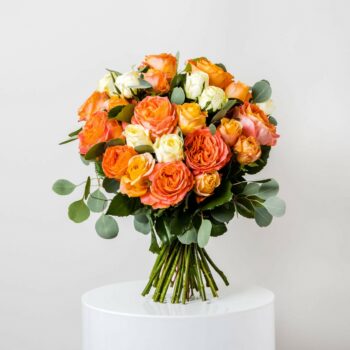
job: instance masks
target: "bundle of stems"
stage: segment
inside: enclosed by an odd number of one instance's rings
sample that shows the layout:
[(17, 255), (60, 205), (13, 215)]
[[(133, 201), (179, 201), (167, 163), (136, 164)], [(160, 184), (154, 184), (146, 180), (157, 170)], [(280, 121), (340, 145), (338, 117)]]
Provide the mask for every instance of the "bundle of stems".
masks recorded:
[(177, 241), (162, 246), (151, 272), (148, 283), (142, 293), (143, 296), (149, 294), (152, 288), (155, 288), (153, 296), (153, 301), (164, 303), (169, 287), (173, 287), (173, 293), (171, 299), (171, 303), (185, 303), (198, 292), (203, 301), (207, 300), (206, 291), (206, 287), (209, 288), (214, 298), (218, 296), (218, 287), (212, 274), (211, 267), (220, 276), (226, 285), (230, 285), (224, 274), (215, 264), (209, 256), (205, 249), (200, 247), (196, 244), (185, 245), (178, 241)]

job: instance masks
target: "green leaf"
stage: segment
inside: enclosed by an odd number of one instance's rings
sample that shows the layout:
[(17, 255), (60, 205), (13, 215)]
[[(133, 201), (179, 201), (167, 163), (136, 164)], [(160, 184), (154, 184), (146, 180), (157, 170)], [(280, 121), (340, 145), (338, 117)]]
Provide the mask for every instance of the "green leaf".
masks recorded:
[(171, 229), (172, 233), (176, 236), (180, 236), (181, 235), (192, 226), (192, 217), (190, 213), (188, 211), (184, 212), (180, 212), (180, 210), (174, 213), (171, 219), (170, 224)]
[(157, 218), (155, 224), (155, 229), (158, 236), (161, 240), (163, 244), (168, 244), (173, 240), (174, 236), (169, 232), (168, 227), (166, 220), (167, 219), (163, 216)]
[(184, 232), (186, 233), (182, 234), (184, 235), (178, 236), (178, 240), (182, 243), (188, 245), (192, 243), (197, 243), (197, 232), (194, 226), (191, 227), (191, 228)]
[(88, 219), (90, 215), (90, 211), (83, 199), (76, 201), (71, 204), (70, 205), (68, 209), (68, 215), (71, 220), (76, 223), (80, 223)]
[(113, 119), (115, 119), (119, 121), (124, 121), (129, 123), (131, 120), (132, 115), (133, 117), (134, 107), (136, 107), (132, 104), (126, 104), (128, 105), (117, 106), (112, 108), (108, 113), (108, 118)]
[(153, 230), (151, 232), (151, 243), (149, 249), (152, 253), (158, 254), (160, 251), (160, 247), (159, 247), (157, 239), (155, 234)]
[(255, 207), (255, 213), (254, 215), (256, 223), (261, 227), (265, 227), (269, 225), (272, 221), (272, 215), (268, 212), (266, 208), (261, 206), (262, 207)]
[(124, 140), (120, 138), (116, 138), (111, 140), (106, 143), (107, 147), (115, 146), (120, 145), (125, 145), (125, 140)]
[(52, 189), (56, 194), (63, 195), (67, 195), (73, 192), (76, 187), (76, 185), (69, 181), (64, 179), (59, 179), (53, 184)]
[(257, 195), (259, 191), (260, 187), (261, 186), (257, 183), (252, 182), (247, 184), (243, 191), (243, 194), (247, 196), (253, 195)]
[(262, 153), (260, 157), (256, 162), (255, 160), (255, 166), (253, 167), (246, 167), (245, 169), (248, 174), (255, 174), (259, 172), (266, 166), (269, 155), (271, 148), (270, 146), (266, 146), (262, 145), (261, 148)]
[(108, 202), (106, 197), (98, 188), (97, 190), (90, 194), (89, 199), (88, 197), (87, 205), (92, 212), (102, 212), (106, 207)]
[(60, 142), (59, 145), (61, 145), (69, 143), (78, 139), (78, 137), (76, 137)]
[(152, 146), (148, 145), (138, 145), (140, 146), (135, 146), (134, 149), (136, 152), (141, 153), (154, 153), (154, 150)]
[(285, 202), (281, 199), (277, 197), (269, 197), (263, 204), (263, 206), (267, 209), (270, 214), (276, 217), (279, 217), (284, 215), (285, 214), (286, 206)]
[(222, 109), (217, 112), (213, 117), (211, 121), (213, 123), (219, 122), (223, 117), (225, 117), (229, 110), (237, 104), (238, 104), (242, 103), (240, 101), (236, 99), (231, 99), (233, 100), (230, 100), (224, 105)]
[(211, 236), (216, 237), (220, 236), (226, 232), (227, 232), (227, 228), (225, 224), (223, 223), (212, 222), (212, 225)]
[(269, 117), (269, 122), (274, 125), (277, 126), (278, 124), (277, 120), (272, 116), (270, 114), (269, 116), (268, 119)]
[(108, 215), (119, 216), (127, 216), (133, 213), (135, 209), (137, 203), (137, 199), (135, 198), (131, 198), (126, 195), (120, 194), (122, 193), (117, 193), (116, 195), (111, 202), (106, 214)]
[(145, 89), (152, 88), (152, 85), (147, 81), (143, 79), (139, 78), (138, 80), (139, 80), (138, 84), (134, 85), (127, 86), (129, 87), (127, 88), (136, 89)]
[(103, 180), (102, 185), (106, 192), (109, 193), (117, 193), (118, 189), (119, 191), (120, 183), (114, 179), (105, 177)]
[(150, 233), (151, 232), (151, 228), (149, 220), (147, 216), (145, 215), (135, 215), (134, 218), (134, 226), (135, 230), (146, 235)]
[(239, 214), (247, 218), (254, 218), (254, 208), (252, 204), (251, 205), (251, 201), (246, 198), (242, 197), (239, 197), (236, 203), (236, 207)]
[(96, 158), (100, 156), (104, 153), (106, 144), (105, 142), (100, 142), (102, 143), (98, 143), (91, 147), (85, 155), (85, 159), (88, 160), (95, 160)]
[(256, 103), (261, 103), (267, 101), (271, 96), (272, 92), (271, 87), (268, 81), (264, 80), (258, 81), (260, 82), (255, 83), (252, 89), (253, 102)]
[(84, 199), (86, 200), (88, 197), (90, 193), (91, 183), (91, 179), (89, 175), (88, 177), (85, 185), (84, 194)]
[(83, 165), (88, 165), (86, 166), (90, 165), (90, 162), (85, 159), (83, 155), (80, 154), (80, 157), (81, 161), (85, 164)]
[(262, 184), (258, 193), (258, 196), (264, 199), (269, 199), (267, 198), (273, 197), (277, 195), (279, 190), (279, 185), (277, 181), (273, 179), (271, 179), (271, 180)]
[(172, 89), (176, 88), (174, 87), (179, 87), (184, 86), (186, 78), (186, 75), (184, 74), (179, 74), (175, 75), (171, 82), (170, 87)]
[(82, 127), (68, 134), (69, 137), (72, 137), (77, 135), (81, 132), (79, 131), (82, 131)]
[(212, 228), (212, 224), (210, 220), (204, 219), (201, 224), (198, 231), (198, 243), (199, 247), (204, 248), (207, 244), (209, 240), (211, 233)]
[(227, 70), (224, 64), (220, 63), (215, 63), (215, 65), (219, 67), (225, 71), (226, 73), (227, 71)]
[(117, 236), (119, 232), (119, 228), (118, 224), (114, 218), (110, 216), (102, 214), (100, 218), (97, 221), (95, 225), (96, 232), (97, 232), (99, 236), (105, 239), (111, 239), (116, 237)]
[(171, 102), (175, 104), (180, 105), (184, 103), (185, 101), (185, 95), (184, 90), (180, 87), (175, 87), (172, 92), (171, 97)]
[(218, 207), (217, 207), (210, 212), (211, 216), (217, 221), (221, 223), (229, 222), (234, 216), (235, 212), (235, 208), (233, 203), (231, 202), (230, 202)]
[(206, 200), (204, 205), (201, 210), (207, 210), (212, 209), (228, 202), (232, 199), (233, 193), (231, 192), (232, 184), (230, 181), (227, 180), (221, 184), (216, 190), (214, 194)]
[(215, 135), (216, 131), (216, 128), (214, 124), (210, 124), (209, 127), (209, 129), (212, 135)]
[(101, 177), (105, 177), (106, 175), (104, 173), (102, 165), (102, 161), (96, 161), (94, 162), (95, 166), (95, 171), (97, 175)]

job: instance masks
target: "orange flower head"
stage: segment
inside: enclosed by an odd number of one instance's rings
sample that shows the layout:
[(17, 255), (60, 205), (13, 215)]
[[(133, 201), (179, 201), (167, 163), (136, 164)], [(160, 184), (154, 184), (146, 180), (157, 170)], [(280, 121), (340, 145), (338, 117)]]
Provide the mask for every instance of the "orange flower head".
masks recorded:
[(144, 79), (149, 82), (152, 86), (155, 92), (160, 94), (164, 94), (170, 91), (170, 86), (166, 73), (163, 72), (159, 70), (154, 69), (150, 69), (145, 73), (144, 74)]
[(197, 202), (199, 202), (212, 195), (217, 187), (220, 185), (221, 181), (220, 175), (217, 171), (213, 171), (213, 172), (198, 174), (200, 175), (195, 176), (195, 182), (194, 191), (199, 197), (197, 198)]
[(228, 145), (232, 147), (237, 141), (242, 132), (242, 126), (240, 122), (234, 119), (223, 118), (222, 117), (220, 127), (219, 125), (218, 130), (226, 143)]
[(126, 105), (130, 103), (123, 97), (116, 95), (112, 95), (108, 102), (108, 110), (109, 110), (115, 107), (120, 106)]
[(177, 65), (177, 61), (176, 57), (170, 54), (166, 53), (161, 53), (163, 54), (153, 55), (149, 55), (144, 58), (143, 65), (144, 65), (162, 72), (166, 74), (167, 79), (170, 80), (176, 75)]
[(102, 111), (106, 109), (108, 105), (108, 101), (109, 97), (107, 93), (103, 92), (94, 91), (90, 96), (79, 109), (78, 111), (79, 121), (88, 120), (95, 112)]
[(240, 100), (244, 102), (249, 100), (252, 96), (250, 92), (250, 87), (243, 83), (239, 81), (235, 82), (232, 82), (226, 87), (225, 92), (227, 97), (230, 98), (235, 98)]
[(235, 153), (236, 151), (237, 160), (239, 163), (244, 165), (252, 163), (259, 159), (261, 155), (261, 149), (259, 144), (257, 140), (252, 136), (247, 137), (243, 135), (241, 135), (234, 147)]
[(176, 105), (176, 109), (179, 120), (179, 126), (183, 134), (186, 135), (198, 129), (205, 127), (207, 114), (206, 112), (201, 110), (200, 106), (196, 103), (185, 103), (181, 105)]

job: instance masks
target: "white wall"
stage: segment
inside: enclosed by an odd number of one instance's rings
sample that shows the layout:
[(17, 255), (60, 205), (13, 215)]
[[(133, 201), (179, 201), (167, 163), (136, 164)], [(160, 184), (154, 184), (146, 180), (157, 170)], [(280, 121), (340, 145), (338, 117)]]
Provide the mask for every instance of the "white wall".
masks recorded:
[(149, 239), (133, 231), (131, 219), (122, 220), (120, 236), (114, 241), (103, 241), (94, 233), (93, 220), (78, 226), (66, 219), (67, 204), (77, 197), (65, 198), (54, 195), (49, 188), (56, 178), (67, 178), (78, 182), (90, 173), (78, 160), (75, 144), (60, 147), (56, 145), (75, 127), (76, 109), (94, 88), (105, 67), (127, 70), (132, 64), (140, 62), (144, 54), (180, 50), (183, 59), (203, 55), (224, 63), (240, 79), (251, 84), (264, 77), (272, 83), (281, 138), (262, 177), (274, 176), (281, 183), (281, 195), (288, 203), (287, 215), (265, 230), (241, 218), (230, 225), (228, 234), (210, 242), (209, 251), (227, 272), (232, 283), (246, 282), (266, 286), (276, 293), (277, 350), (344, 350), (350, 348), (350, 262), (349, 213), (350, 188), (349, 143), (350, 48), (349, 1), (295, 1), (168, 1), (32, 1), (2, 1), (0, 8), (1, 55), (0, 60), (1, 125), (0, 148), (1, 155), (0, 248), (0, 348), (6, 350), (47, 350), (78, 349), (80, 345), (80, 295), (86, 290), (116, 281), (145, 278), (154, 258), (147, 250)]

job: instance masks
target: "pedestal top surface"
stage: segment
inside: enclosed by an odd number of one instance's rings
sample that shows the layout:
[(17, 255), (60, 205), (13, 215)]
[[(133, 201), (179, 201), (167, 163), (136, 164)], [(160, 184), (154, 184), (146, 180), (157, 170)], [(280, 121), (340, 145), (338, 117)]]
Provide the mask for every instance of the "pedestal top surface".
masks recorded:
[(90, 291), (84, 294), (82, 298), (83, 307), (90, 308), (100, 312), (112, 313), (118, 315), (134, 317), (200, 317), (221, 316), (226, 314), (249, 311), (258, 308), (263, 307), (273, 302), (274, 296), (272, 292), (266, 289), (259, 287), (249, 287), (232, 285), (228, 287), (224, 286), (219, 286), (219, 298), (212, 298), (209, 289), (206, 294), (210, 299), (204, 302), (199, 299), (193, 300), (185, 305), (179, 304), (172, 304), (169, 302), (163, 304), (153, 302), (151, 296), (142, 297), (141, 293), (147, 281), (133, 281), (108, 285)]

